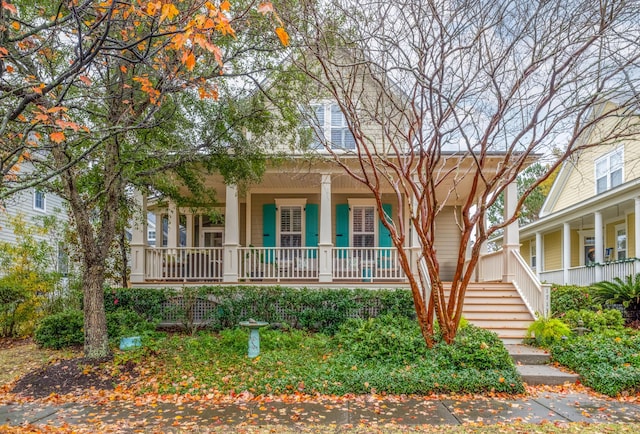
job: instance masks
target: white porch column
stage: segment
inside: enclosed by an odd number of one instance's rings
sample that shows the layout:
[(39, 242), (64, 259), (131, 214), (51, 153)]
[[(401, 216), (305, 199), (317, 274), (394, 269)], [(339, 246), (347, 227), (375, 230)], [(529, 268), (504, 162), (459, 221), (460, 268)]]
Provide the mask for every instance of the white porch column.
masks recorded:
[(169, 248), (177, 248), (179, 244), (179, 215), (177, 207), (174, 201), (170, 200), (168, 204), (168, 223), (167, 246)]
[(543, 240), (542, 235), (539, 231), (535, 233), (536, 247), (536, 275), (539, 281), (540, 279), (540, 275), (543, 270), (543, 253), (542, 244)]
[(563, 278), (563, 282), (565, 285), (570, 283), (569, 280), (569, 272), (571, 256), (571, 252), (570, 245), (571, 241), (570, 234), (570, 225), (566, 221), (563, 225), (563, 231), (562, 256)]
[(156, 234), (155, 243), (155, 247), (163, 247), (164, 241), (164, 236), (163, 215), (161, 212), (154, 213), (155, 219), (155, 226)]
[(333, 245), (332, 240), (332, 224), (331, 213), (332, 209), (331, 198), (331, 174), (321, 174), (320, 214), (319, 242), (318, 244), (319, 252), (319, 275), (318, 277), (320, 282), (331, 282), (333, 269), (332, 252)]
[(232, 184), (226, 186), (225, 213), (225, 240), (223, 245), (224, 249), (223, 266), (223, 282), (238, 282), (238, 266), (239, 229), (239, 202), (237, 186)]
[[(514, 262), (511, 257), (511, 252), (519, 249), (520, 245), (519, 238), (519, 226), (517, 218), (514, 222), (505, 227), (503, 238), (503, 282), (512, 282), (514, 278), (514, 269), (513, 271)], [(504, 217), (505, 221), (513, 217), (516, 213), (516, 206), (518, 201), (517, 192), (517, 184), (515, 180), (506, 186), (504, 193)]]
[(597, 263), (595, 267), (595, 277), (596, 281), (602, 281), (602, 267), (601, 265), (604, 261), (604, 244), (603, 223), (602, 216), (601, 212), (597, 211), (594, 214), (594, 225), (595, 247), (595, 262)]
[(138, 190), (134, 190), (134, 201), (141, 214), (136, 213), (132, 223), (132, 236), (130, 245), (131, 251), (131, 263), (130, 282), (135, 283), (144, 282), (145, 270), (145, 249), (147, 246), (147, 198)]
[[(419, 275), (419, 259), (422, 252), (420, 238), (416, 229), (413, 225), (411, 221), (412, 214), (409, 211), (409, 223), (407, 227), (410, 229), (410, 249), (411, 271), (414, 278), (417, 282), (422, 282)], [(417, 214), (418, 200), (414, 195), (411, 197), (413, 213)]]
[(194, 216), (192, 212), (189, 212), (185, 214), (186, 220), (186, 247), (194, 247)]
[[(635, 218), (634, 225), (635, 241), (635, 245), (634, 258), (640, 258), (640, 197), (635, 197)], [(635, 261), (635, 272), (640, 274), (640, 261)]]

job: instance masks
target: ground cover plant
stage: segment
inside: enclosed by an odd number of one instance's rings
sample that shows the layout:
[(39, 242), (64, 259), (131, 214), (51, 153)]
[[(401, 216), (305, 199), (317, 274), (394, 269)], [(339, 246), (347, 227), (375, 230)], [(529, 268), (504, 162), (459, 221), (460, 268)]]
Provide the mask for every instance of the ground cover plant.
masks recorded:
[(147, 373), (142, 391), (147, 392), (199, 395), (217, 392), (233, 394), (246, 391), (253, 394), (314, 393), (342, 395), (352, 393), (428, 394), (433, 392), (468, 393), (488, 391), (519, 393), (525, 390), (503, 345), (496, 335), (470, 325), (465, 326), (452, 346), (441, 342), (432, 349), (426, 349), (416, 322), (405, 318), (385, 315), (374, 319), (352, 320), (341, 326), (335, 337), (292, 329), (266, 330), (261, 331), (261, 355), (254, 359), (247, 358), (248, 331), (241, 329), (224, 330), (218, 334), (202, 332), (194, 336), (174, 335), (156, 340), (143, 349), (120, 354), (118, 363), (126, 363), (130, 360), (141, 361), (140, 369)]

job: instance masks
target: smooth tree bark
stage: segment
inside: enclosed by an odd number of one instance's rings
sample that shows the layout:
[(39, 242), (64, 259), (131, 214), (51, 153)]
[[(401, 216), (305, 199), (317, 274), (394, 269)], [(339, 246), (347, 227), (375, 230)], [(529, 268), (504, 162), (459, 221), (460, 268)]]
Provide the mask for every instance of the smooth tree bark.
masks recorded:
[[(383, 193), (395, 196), (398, 219), (382, 219), (391, 236), (412, 289), (418, 320), (427, 345), (433, 345), (435, 319), (446, 342), (451, 343), (456, 336), (466, 292), (478, 263), (483, 242), (518, 218), (518, 212), (529, 194), (568, 158), (578, 158), (581, 150), (604, 143), (614, 143), (638, 132), (629, 122), (639, 109), (640, 9), (638, 1), (526, 1), (506, 2), (494, 0), (428, 1), (413, 0), (356, 2), (349, 0), (304, 3), (306, 20), (291, 23), (293, 44), (301, 48), (292, 62), (316, 83), (309, 87), (307, 103), (329, 99), (338, 104), (354, 137), (356, 150), (337, 150), (328, 137), (320, 134), (326, 150), (347, 173), (369, 189), (375, 198), (379, 215), (383, 216)], [(487, 223), (487, 211), (521, 171), (538, 158), (544, 168), (519, 197), (515, 212), (495, 224)], [(458, 228), (457, 261), (449, 290), (442, 282), (437, 246), (443, 235), (438, 230), (438, 217), (454, 220)], [(412, 231), (419, 244), (418, 264), (412, 264), (404, 242)], [(314, 122), (312, 109), (307, 121)]]

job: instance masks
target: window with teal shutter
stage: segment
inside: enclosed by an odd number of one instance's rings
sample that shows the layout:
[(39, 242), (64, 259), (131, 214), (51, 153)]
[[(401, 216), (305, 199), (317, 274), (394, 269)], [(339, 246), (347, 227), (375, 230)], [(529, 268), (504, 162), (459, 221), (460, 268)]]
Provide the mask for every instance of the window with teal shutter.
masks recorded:
[[(389, 248), (393, 247), (390, 231), (383, 225), (382, 219), (386, 216), (380, 216), (379, 223), (379, 239), (378, 243), (379, 247)], [(378, 267), (383, 268), (390, 268), (391, 266), (390, 260), (391, 252), (389, 249), (385, 249), (380, 252), (379, 262)], [(389, 220), (393, 219), (392, 218), (392, 204), (383, 204), (383, 210)]]
[[(349, 247), (349, 204), (336, 204), (336, 232), (335, 247), (341, 248)], [(346, 256), (346, 251), (339, 251), (339, 257), (343, 257)]]

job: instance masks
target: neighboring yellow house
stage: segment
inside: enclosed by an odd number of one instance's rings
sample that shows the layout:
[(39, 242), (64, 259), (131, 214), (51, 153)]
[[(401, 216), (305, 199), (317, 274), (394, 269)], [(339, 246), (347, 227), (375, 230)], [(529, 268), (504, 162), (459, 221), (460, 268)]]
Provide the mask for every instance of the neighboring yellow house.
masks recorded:
[[(540, 213), (540, 219), (520, 228), (521, 255), (535, 272), (542, 282), (564, 284), (587, 285), (616, 277), (623, 277), (640, 272), (640, 216), (640, 116), (624, 116), (624, 125), (619, 118), (612, 118), (591, 130), (587, 140), (597, 143), (597, 138), (614, 128), (621, 132), (618, 139), (583, 150), (564, 162)], [(609, 103), (603, 105), (603, 110), (610, 110), (613, 106)]]

